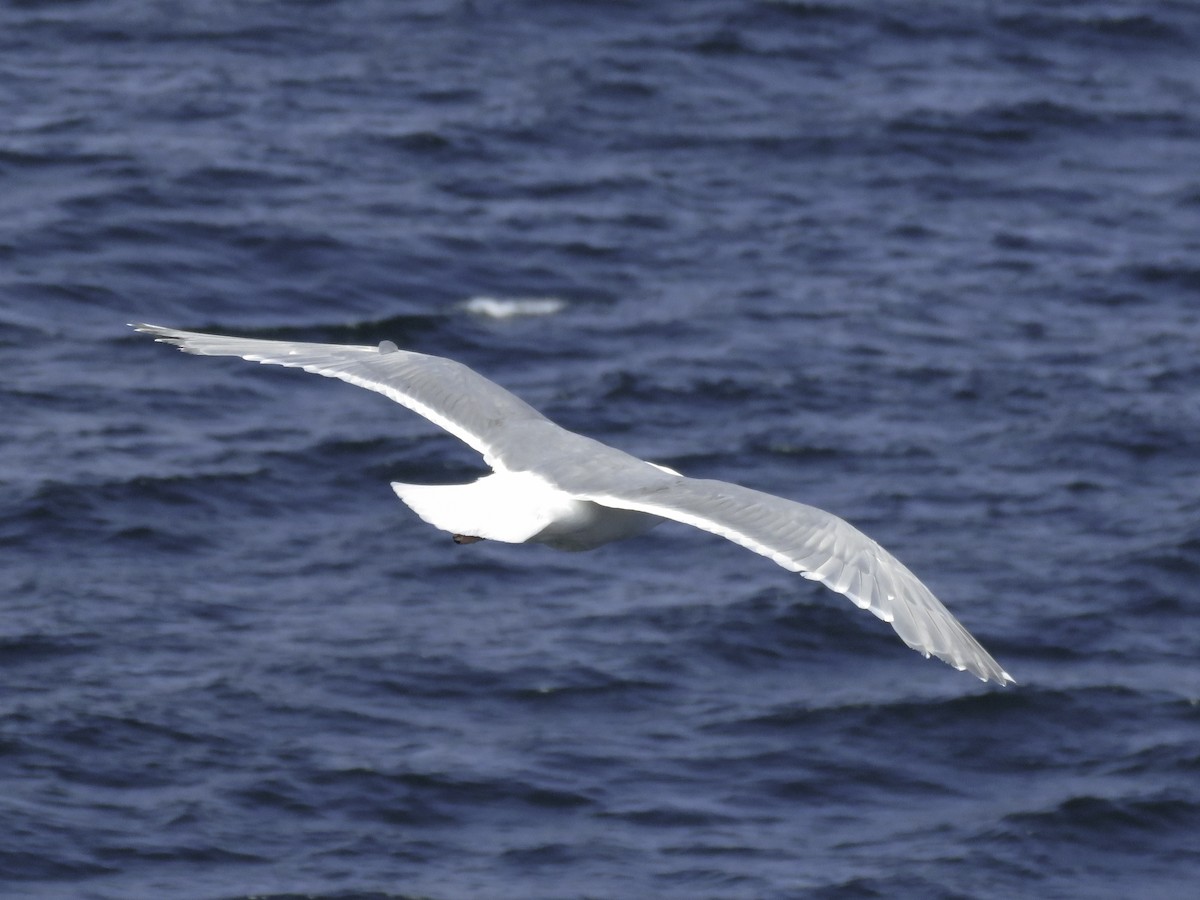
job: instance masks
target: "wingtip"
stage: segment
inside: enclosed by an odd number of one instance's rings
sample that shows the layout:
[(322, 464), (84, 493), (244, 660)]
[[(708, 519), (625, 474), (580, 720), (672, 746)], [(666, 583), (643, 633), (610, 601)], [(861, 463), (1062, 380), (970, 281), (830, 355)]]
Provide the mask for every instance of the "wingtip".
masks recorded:
[(995, 671), (972, 672), (984, 683), (994, 683), (1001, 687), (1015, 686), (1019, 684), (1009, 673), (1001, 669)]
[(186, 342), (188, 338), (188, 334), (172, 328), (146, 323), (128, 323), (135, 331), (153, 336), (155, 341), (170, 344), (186, 351)]
[(144, 333), (158, 335), (166, 335), (173, 334), (176, 330), (162, 326), (145, 323), (127, 323), (129, 327), (140, 333)]

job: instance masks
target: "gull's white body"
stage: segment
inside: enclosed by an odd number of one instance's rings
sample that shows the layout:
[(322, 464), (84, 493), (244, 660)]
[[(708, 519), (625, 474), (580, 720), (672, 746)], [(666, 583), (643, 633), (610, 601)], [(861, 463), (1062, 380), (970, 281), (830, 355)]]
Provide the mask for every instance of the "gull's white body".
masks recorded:
[(660, 517), (641, 512), (602, 506), (592, 501), (577, 499), (533, 473), (500, 471), (468, 484), (458, 485), (416, 485), (393, 482), (392, 486), (398, 497), (425, 522), (460, 538), (464, 536), (513, 543), (542, 543), (559, 550), (582, 551), (641, 534), (663, 521)]
[(300, 368), (377, 391), (422, 415), (480, 452), (494, 473), (467, 485), (430, 486), (393, 483), (394, 492), (423, 520), (464, 542), (485, 539), (515, 543), (537, 542), (562, 550), (585, 550), (643, 533), (668, 518), (721, 536), (769, 558), (785, 568), (821, 582), (891, 624), (908, 646), (1002, 685), (1014, 681), (918, 579), (886, 550), (838, 517), (809, 506), (725, 482), (689, 478), (557, 426), (512, 394), (453, 360), (400, 350), (389, 341), (375, 347), (258, 340), (190, 332), (139, 324), (135, 328), (193, 354), (239, 357), (259, 362)]

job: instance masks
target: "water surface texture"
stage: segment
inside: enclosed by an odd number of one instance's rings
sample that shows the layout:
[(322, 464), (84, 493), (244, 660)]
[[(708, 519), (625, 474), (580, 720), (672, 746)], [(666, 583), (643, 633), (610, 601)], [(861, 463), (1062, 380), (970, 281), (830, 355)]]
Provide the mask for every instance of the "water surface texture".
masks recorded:
[[(1191, 898), (1200, 877), (1200, 6), (1190, 2), (754, 2), (177, 2), (83, 0), (0, 5), (0, 896), (59, 900), (358, 898)], [(475, 453), (383, 397), (303, 373), (183, 355), (128, 330), (131, 321), (283, 339), (396, 344), (465, 361), (569, 427), (695, 476), (728, 479), (842, 514), (907, 562), (1021, 684), (1000, 690), (907, 650), (887, 626), (828, 591), (718, 538), (677, 525), (584, 555), (485, 543), (460, 548), (398, 504), (387, 481), (463, 482), (483, 472)]]

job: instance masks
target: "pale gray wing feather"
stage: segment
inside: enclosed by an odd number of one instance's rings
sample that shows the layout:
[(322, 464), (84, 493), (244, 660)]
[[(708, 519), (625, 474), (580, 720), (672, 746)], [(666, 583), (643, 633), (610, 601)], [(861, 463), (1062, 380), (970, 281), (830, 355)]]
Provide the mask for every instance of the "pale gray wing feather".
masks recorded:
[[(398, 349), (389, 342), (376, 347), (296, 342), (241, 338), (177, 330), (153, 325), (139, 324), (132, 327), (192, 354), (237, 357), (262, 363), (294, 367), (376, 391), (414, 411), (479, 451), (494, 470), (515, 468), (505, 455), (521, 456), (522, 442), (516, 438), (521, 429), (534, 422), (552, 423), (519, 398), (464, 365), (448, 359)], [(513, 447), (513, 454), (506, 454), (506, 447)]]
[(785, 568), (821, 582), (891, 624), (904, 643), (928, 657), (932, 654), (960, 670), (967, 669), (983, 680), (1005, 684), (1014, 681), (915, 575), (879, 544), (843, 520), (818, 508), (725, 482), (665, 475), (650, 477), (638, 469), (630, 487), (619, 472), (590, 473), (553, 467), (549, 476), (558, 487), (602, 505), (644, 512), (690, 525), (721, 536), (768, 558)]

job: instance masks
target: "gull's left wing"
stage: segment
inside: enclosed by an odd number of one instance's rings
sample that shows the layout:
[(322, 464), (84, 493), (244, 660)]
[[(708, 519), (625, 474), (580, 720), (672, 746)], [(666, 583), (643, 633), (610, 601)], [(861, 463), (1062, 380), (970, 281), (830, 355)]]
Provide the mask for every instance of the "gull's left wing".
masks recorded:
[[(934, 655), (960, 670), (968, 670), (981, 679), (1002, 685), (1016, 682), (909, 569), (872, 539), (839, 517), (807, 505), (726, 482), (666, 476), (656, 484), (628, 489), (620, 478), (610, 479), (607, 474), (574, 472), (550, 478), (558, 487), (601, 505), (644, 512), (688, 524), (723, 537), (771, 559), (783, 567), (822, 583), (890, 624), (907, 645), (927, 656)], [(604, 481), (617, 482), (606, 488), (601, 485)]]

